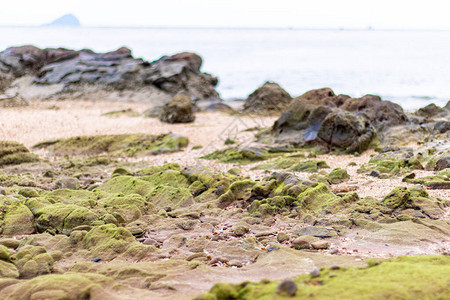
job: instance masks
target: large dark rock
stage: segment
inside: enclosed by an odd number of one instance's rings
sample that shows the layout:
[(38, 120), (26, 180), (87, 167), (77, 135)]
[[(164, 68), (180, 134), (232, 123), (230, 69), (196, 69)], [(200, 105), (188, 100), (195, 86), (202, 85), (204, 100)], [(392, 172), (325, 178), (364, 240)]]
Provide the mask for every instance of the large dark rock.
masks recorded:
[(340, 107), (343, 110), (356, 113), (361, 112), (365, 113), (374, 125), (378, 128), (385, 126), (393, 126), (403, 124), (407, 122), (408, 118), (404, 112), (400, 105), (393, 103), (389, 101), (382, 100), (379, 96), (371, 95), (366, 95), (360, 98), (351, 98), (346, 100)]
[(327, 144), (331, 148), (336, 147), (340, 149), (345, 149), (346, 152), (361, 152), (368, 148), (372, 140), (376, 136), (376, 131), (369, 120), (363, 115), (357, 115), (336, 109), (332, 113), (328, 114), (321, 124), (317, 134), (317, 136)]
[(249, 95), (244, 104), (244, 111), (250, 113), (278, 113), (284, 110), (293, 98), (289, 94), (276, 83), (272, 82), (265, 82), (264, 85), (255, 90), (252, 94)]
[(68, 93), (77, 93), (78, 97), (84, 96), (96, 89), (102, 91), (115, 92), (140, 92), (149, 94), (148, 100), (156, 95), (166, 102), (175, 95), (181, 92), (185, 93), (196, 100), (211, 99), (218, 99), (219, 95), (214, 88), (217, 83), (217, 78), (200, 71), (202, 63), (201, 57), (193, 53), (182, 53), (171, 56), (165, 56), (154, 62), (148, 62), (141, 59), (133, 58), (130, 50), (124, 47), (108, 53), (97, 53), (86, 49), (77, 51), (60, 48), (40, 49), (34, 46), (11, 47), (0, 53), (0, 87), (10, 84), (12, 80), (26, 75), (33, 77), (32, 84), (36, 86), (56, 86), (61, 87), (50, 95), (54, 98), (63, 97)]
[(389, 126), (404, 124), (408, 119), (401, 107), (388, 101), (382, 101), (379, 96), (367, 95), (361, 98), (351, 98), (346, 95), (337, 95), (329, 88), (313, 90), (293, 99), (287, 108), (273, 125), (272, 132), (277, 138), (277, 142), (285, 143), (295, 146), (301, 146), (307, 143), (315, 143), (324, 145), (329, 150), (335, 149), (347, 152), (360, 152), (366, 149), (377, 134), (377, 131)]
[(189, 123), (194, 121), (195, 117), (193, 107), (193, 102), (190, 97), (184, 94), (179, 94), (172, 98), (162, 109), (160, 116), (160, 120), (164, 122), (171, 123)]

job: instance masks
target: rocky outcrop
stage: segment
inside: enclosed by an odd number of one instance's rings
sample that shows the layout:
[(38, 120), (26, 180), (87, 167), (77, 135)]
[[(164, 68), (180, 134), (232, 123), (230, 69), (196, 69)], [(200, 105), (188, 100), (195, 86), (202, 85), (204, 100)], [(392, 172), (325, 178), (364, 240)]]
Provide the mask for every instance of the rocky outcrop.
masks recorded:
[(249, 95), (244, 104), (244, 111), (248, 113), (277, 113), (281, 112), (285, 109), (292, 99), (290, 95), (276, 83), (272, 82), (265, 82), (264, 85), (255, 90), (252, 94)]
[[(85, 49), (78, 51), (60, 48), (41, 49), (33, 46), (22, 46), (9, 48), (0, 53), (0, 88), (6, 89), (15, 79), (25, 77), (29, 78), (15, 83), (20, 92), (26, 93), (27, 87), (54, 87), (46, 90), (45, 98), (62, 98), (68, 94), (82, 97), (94, 92), (102, 91), (113, 92), (120, 92), (122, 97), (126, 94), (141, 93), (142, 97), (134, 97), (134, 99), (150, 102), (158, 100), (166, 102), (175, 95), (181, 92), (185, 93), (196, 100), (211, 99), (218, 99), (219, 95), (213, 87), (218, 83), (217, 78), (200, 71), (202, 63), (201, 57), (193, 53), (182, 53), (171, 56), (165, 56), (154, 62), (149, 62), (133, 57), (130, 49), (123, 47), (115, 51), (106, 53), (98, 53)], [(32, 98), (29, 92), (26, 98)], [(35, 91), (33, 96), (37, 96)]]
[(193, 103), (190, 97), (184, 94), (179, 94), (170, 100), (162, 109), (161, 115), (159, 117), (162, 122), (171, 123), (189, 123), (194, 121), (195, 117), (193, 109)]
[(409, 120), (400, 106), (391, 102), (382, 100), (377, 96), (369, 95), (359, 98), (352, 98), (346, 95), (336, 95), (329, 87), (310, 91), (294, 99), (280, 117), (273, 125), (272, 132), (277, 138), (277, 142), (285, 143), (295, 146), (301, 146), (307, 143), (313, 143), (325, 145), (328, 150), (343, 150), (347, 152), (364, 151), (368, 147), (379, 131), (388, 126), (403, 124)]

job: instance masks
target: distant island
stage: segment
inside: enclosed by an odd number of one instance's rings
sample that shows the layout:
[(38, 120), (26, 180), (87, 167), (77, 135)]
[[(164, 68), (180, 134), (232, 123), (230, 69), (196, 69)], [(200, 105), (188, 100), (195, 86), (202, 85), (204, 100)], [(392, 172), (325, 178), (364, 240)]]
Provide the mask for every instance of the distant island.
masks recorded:
[(67, 14), (55, 20), (48, 24), (43, 25), (45, 26), (64, 26), (77, 27), (81, 26), (81, 24), (79, 20), (72, 14)]

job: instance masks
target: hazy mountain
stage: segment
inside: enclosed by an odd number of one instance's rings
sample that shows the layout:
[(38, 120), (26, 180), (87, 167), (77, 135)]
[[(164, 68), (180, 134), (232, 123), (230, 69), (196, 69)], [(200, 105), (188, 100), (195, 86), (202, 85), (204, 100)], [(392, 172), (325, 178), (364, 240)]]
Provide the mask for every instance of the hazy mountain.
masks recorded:
[(65, 26), (76, 27), (81, 26), (81, 24), (79, 20), (72, 14), (67, 14), (55, 20), (48, 24), (43, 25), (45, 26)]

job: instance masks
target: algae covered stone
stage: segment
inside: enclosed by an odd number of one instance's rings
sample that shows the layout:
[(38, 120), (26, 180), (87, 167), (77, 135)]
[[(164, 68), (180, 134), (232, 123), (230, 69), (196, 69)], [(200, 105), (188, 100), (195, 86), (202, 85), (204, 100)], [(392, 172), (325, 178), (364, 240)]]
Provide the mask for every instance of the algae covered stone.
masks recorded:
[(48, 149), (53, 153), (59, 155), (96, 155), (106, 153), (115, 156), (123, 156), (130, 157), (138, 155), (152, 154), (169, 153), (179, 151), (188, 145), (188, 139), (184, 137), (173, 134), (154, 135), (133, 133), (133, 134), (106, 135), (90, 136), (81, 136), (64, 139), (41, 142), (33, 147), (39, 149), (44, 148)]
[(23, 145), (19, 143), (11, 141), (0, 141), (0, 166), (7, 165), (16, 165), (24, 163), (40, 161), (39, 160), (38, 156), (32, 153)]
[(23, 204), (19, 200), (6, 197), (2, 197), (0, 200), (0, 233), (6, 236), (21, 235), (30, 234), (35, 232), (34, 217), (31, 211)]
[[(321, 269), (316, 278), (309, 275), (301, 275), (293, 280), (298, 289), (295, 294), (296, 299), (385, 299), (389, 298), (402, 299), (443, 299), (447, 297), (450, 291), (450, 257), (444, 255), (428, 256), (400, 257), (377, 264), (373, 264), (367, 268), (339, 268)], [(280, 284), (276, 281), (264, 280), (258, 283), (246, 282), (239, 284), (222, 283), (217, 284), (207, 293), (199, 296), (198, 299), (272, 299), (277, 298), (276, 294), (280, 292)]]

